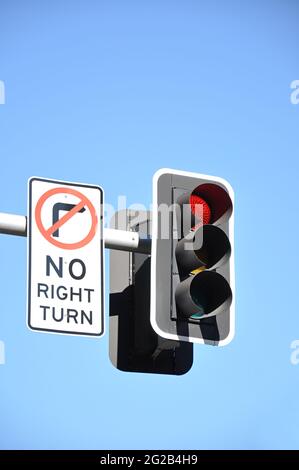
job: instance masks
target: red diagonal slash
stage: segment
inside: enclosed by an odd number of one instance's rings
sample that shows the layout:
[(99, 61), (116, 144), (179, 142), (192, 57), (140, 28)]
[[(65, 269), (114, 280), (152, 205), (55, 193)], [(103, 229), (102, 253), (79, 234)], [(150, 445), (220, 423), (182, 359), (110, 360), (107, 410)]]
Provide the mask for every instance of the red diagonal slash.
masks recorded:
[[(98, 224), (98, 219), (96, 211), (91, 201), (83, 194), (75, 189), (63, 187), (57, 187), (59, 188), (54, 188), (48, 191), (41, 196), (38, 201), (35, 208), (35, 218), (37, 226), (39, 230), (46, 240), (58, 248), (70, 250), (79, 249), (91, 242), (95, 235)], [(51, 235), (56, 231), (78, 212), (84, 207), (89, 210), (91, 217), (91, 227), (87, 236), (78, 242), (70, 243), (62, 242), (56, 239)], [(69, 194), (78, 198), (81, 201), (76, 205), (59, 220), (49, 228), (46, 229), (43, 225), (41, 214), (44, 203), (52, 196), (57, 195), (58, 194)]]

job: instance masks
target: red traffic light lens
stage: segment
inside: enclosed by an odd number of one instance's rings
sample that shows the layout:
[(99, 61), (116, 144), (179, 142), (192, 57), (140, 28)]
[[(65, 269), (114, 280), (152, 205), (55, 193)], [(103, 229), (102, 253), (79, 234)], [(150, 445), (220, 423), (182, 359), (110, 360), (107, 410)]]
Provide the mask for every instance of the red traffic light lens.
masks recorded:
[[(225, 189), (217, 184), (211, 183), (204, 183), (195, 188), (192, 192), (190, 198), (190, 203), (192, 208), (192, 201), (196, 204), (203, 204), (203, 208), (204, 220), (208, 220), (208, 222), (204, 221), (203, 225), (208, 223), (213, 224), (219, 224), (225, 222), (230, 216), (232, 212), (232, 202), (228, 193)], [(191, 209), (193, 214), (196, 218), (196, 213), (192, 211), (197, 211), (194, 204), (194, 210)]]
[(195, 218), (200, 221), (196, 226), (197, 227), (202, 224), (205, 225), (210, 223), (211, 217), (211, 210), (209, 206), (205, 200), (203, 198), (196, 194), (192, 193), (190, 197), (190, 201), (191, 211)]

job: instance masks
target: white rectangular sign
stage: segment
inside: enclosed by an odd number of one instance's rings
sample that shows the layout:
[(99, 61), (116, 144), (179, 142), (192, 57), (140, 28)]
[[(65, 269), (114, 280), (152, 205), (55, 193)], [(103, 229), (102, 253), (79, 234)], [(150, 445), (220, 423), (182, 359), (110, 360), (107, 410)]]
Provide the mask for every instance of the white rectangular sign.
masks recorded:
[(101, 336), (104, 332), (104, 270), (103, 227), (103, 189), (97, 186), (50, 180), (34, 177), (29, 180), (28, 245), (28, 325), (30, 329), (42, 331), (70, 334)]

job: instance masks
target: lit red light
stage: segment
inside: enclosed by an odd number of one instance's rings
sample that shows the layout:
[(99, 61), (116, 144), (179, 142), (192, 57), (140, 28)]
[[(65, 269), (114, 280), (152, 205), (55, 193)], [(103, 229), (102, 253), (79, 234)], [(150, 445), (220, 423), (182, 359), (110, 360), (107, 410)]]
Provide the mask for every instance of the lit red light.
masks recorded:
[(209, 206), (205, 200), (199, 196), (195, 194), (191, 194), (190, 199), (191, 211), (194, 216), (195, 216), (197, 222), (196, 227), (198, 227), (198, 225), (205, 225), (210, 223), (211, 219), (211, 210)]

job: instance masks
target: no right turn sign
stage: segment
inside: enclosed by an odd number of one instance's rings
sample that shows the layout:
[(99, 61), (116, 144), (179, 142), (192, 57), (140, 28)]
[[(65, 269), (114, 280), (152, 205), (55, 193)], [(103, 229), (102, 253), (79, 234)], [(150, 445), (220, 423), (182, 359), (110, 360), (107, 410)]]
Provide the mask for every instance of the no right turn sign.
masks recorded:
[(28, 326), (34, 330), (72, 334), (101, 336), (104, 332), (104, 320), (103, 298), (104, 294), (103, 243), (103, 191), (101, 187), (49, 180), (41, 178), (30, 178), (29, 183), (28, 253)]

